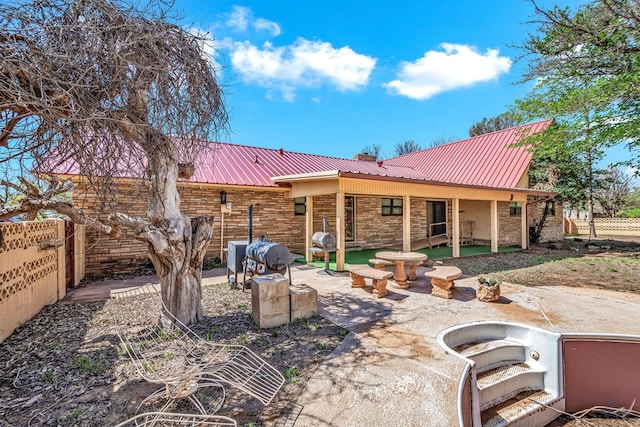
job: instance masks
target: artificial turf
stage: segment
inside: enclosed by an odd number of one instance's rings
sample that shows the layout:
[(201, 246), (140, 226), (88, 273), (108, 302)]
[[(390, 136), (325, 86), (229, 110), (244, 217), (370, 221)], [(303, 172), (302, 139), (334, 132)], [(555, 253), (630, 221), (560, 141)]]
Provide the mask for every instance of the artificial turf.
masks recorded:
[[(345, 270), (349, 265), (356, 264), (367, 264), (369, 259), (375, 258), (375, 253), (381, 251), (394, 251), (393, 249), (386, 248), (372, 249), (358, 251), (345, 252)], [(452, 257), (452, 247), (437, 247), (430, 249), (422, 249), (414, 251), (425, 254), (432, 260), (446, 259)], [(473, 245), (471, 246), (464, 246), (460, 247), (460, 256), (462, 257), (486, 254), (492, 253), (490, 246)], [(499, 247), (499, 252), (512, 252), (522, 250), (518, 247)], [(331, 252), (329, 268), (331, 270), (336, 271), (335, 254)], [(322, 268), (324, 266), (324, 261), (314, 261), (307, 264)], [(296, 261), (305, 263), (304, 258), (300, 258)]]

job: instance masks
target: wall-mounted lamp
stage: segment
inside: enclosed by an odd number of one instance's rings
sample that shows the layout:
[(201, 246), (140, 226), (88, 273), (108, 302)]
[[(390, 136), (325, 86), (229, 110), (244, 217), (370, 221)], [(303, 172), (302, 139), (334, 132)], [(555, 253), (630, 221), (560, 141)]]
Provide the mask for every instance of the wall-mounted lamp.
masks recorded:
[(225, 204), (227, 203), (227, 195), (226, 191), (220, 191), (220, 203), (224, 205)]

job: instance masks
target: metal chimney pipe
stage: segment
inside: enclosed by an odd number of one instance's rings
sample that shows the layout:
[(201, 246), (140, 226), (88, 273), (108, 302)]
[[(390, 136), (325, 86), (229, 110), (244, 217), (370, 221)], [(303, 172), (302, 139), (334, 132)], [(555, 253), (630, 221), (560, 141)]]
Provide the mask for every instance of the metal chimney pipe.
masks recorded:
[(252, 240), (252, 220), (253, 204), (250, 204), (248, 208), (248, 243), (251, 244)]

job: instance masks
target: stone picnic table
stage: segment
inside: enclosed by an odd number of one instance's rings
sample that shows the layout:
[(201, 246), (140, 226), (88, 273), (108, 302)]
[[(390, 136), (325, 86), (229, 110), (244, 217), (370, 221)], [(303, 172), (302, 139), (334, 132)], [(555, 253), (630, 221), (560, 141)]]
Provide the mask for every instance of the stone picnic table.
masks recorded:
[(396, 267), (393, 279), (400, 288), (405, 289), (409, 287), (407, 280), (408, 278), (404, 268), (405, 263), (407, 263), (411, 269), (410, 276), (415, 279), (415, 267), (420, 263), (427, 259), (427, 255), (421, 253), (415, 252), (387, 251), (382, 251), (375, 254), (376, 258), (394, 262)]

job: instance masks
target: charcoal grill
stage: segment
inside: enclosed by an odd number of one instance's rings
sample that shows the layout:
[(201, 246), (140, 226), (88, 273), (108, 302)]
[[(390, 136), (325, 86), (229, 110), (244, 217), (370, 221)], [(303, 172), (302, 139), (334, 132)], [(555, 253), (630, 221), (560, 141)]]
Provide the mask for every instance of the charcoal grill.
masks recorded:
[(247, 246), (245, 251), (244, 266), (244, 274), (259, 275), (278, 273), (283, 274), (288, 271), (289, 281), (291, 284), (291, 275), (289, 266), (295, 258), (291, 254), (286, 246), (269, 240), (264, 235), (261, 238), (250, 242)]

